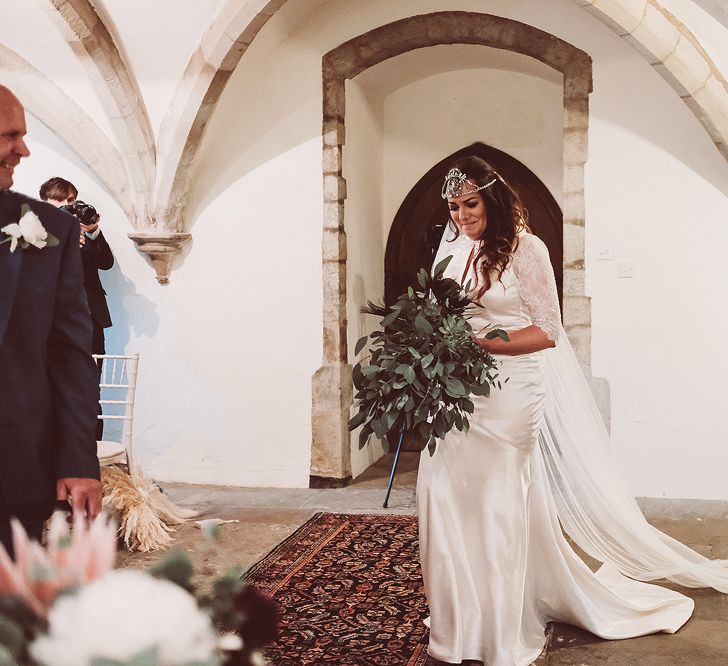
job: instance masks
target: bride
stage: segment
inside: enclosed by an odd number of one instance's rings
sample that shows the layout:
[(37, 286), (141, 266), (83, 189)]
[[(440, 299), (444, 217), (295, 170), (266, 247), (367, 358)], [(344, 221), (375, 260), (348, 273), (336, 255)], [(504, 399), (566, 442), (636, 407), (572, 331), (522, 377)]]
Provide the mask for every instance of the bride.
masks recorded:
[[(435, 262), (453, 256), (444, 275), (471, 287), (471, 297), (479, 306), (470, 323), (476, 332), (490, 325), (507, 330), (510, 340), (477, 338), (478, 342), (501, 362), (499, 376), (510, 380), (488, 397), (474, 397), (475, 410), (468, 435), (452, 430), (432, 455), (421, 454), (417, 486), (422, 571), (430, 612), (430, 656), (447, 663), (475, 660), (490, 666), (524, 666), (533, 662), (544, 648), (546, 623), (559, 621), (577, 625), (603, 638), (622, 639), (657, 632), (675, 633), (692, 615), (693, 601), (680, 593), (644, 582), (665, 577), (687, 587), (712, 587), (728, 593), (728, 561), (710, 561), (648, 525), (610, 460), (608, 436), (561, 324), (555, 279), (545, 244), (528, 231), (526, 215), (517, 193), (482, 159), (469, 156), (455, 163), (446, 178), (441, 195), (447, 200), (452, 221), (441, 242)], [(586, 552), (604, 564), (593, 574), (566, 541), (561, 528)]]

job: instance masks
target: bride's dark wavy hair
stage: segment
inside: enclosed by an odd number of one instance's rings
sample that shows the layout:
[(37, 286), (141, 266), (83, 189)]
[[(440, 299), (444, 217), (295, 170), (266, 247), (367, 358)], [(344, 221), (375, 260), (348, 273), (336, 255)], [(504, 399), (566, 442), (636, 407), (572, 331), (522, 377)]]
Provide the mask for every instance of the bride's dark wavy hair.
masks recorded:
[[(517, 192), (484, 160), (476, 156), (467, 156), (454, 162), (449, 168), (456, 168), (466, 174), (468, 180), (482, 186), (494, 179), (495, 183), (477, 192), (484, 200), (487, 219), (486, 227), (480, 239), (482, 243), (479, 251), (473, 261), (480, 286), (476, 285), (471, 293), (474, 298), (479, 298), (491, 287), (491, 274), (495, 273), (500, 279), (518, 245), (518, 234), (524, 230), (529, 231), (528, 222), (528, 214)], [(455, 234), (455, 239), (461, 233), (450, 216), (449, 223)]]

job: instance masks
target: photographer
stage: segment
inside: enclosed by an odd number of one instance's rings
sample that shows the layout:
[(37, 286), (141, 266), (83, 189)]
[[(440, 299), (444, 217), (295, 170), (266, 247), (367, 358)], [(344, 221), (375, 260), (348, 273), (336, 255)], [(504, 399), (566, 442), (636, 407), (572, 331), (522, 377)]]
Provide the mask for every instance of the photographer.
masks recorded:
[(97, 271), (110, 269), (114, 263), (113, 254), (99, 227), (100, 216), (93, 206), (77, 200), (78, 192), (74, 185), (68, 181), (59, 177), (54, 177), (44, 183), (40, 188), (40, 198), (72, 214), (79, 220), (81, 232), (79, 241), (81, 252), (84, 276), (84, 285), (93, 327), (92, 354), (105, 354), (104, 329), (110, 327), (112, 323), (104, 291)]

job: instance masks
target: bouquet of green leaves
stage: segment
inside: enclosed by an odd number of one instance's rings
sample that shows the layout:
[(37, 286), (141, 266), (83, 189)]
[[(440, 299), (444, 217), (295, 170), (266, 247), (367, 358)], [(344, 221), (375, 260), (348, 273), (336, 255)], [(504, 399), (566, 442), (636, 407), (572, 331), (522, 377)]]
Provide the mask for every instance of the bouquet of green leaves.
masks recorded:
[[(370, 355), (354, 366), (353, 377), (357, 412), (349, 422), (350, 431), (362, 426), (359, 436), (359, 447), (363, 448), (372, 434), (385, 441), (390, 434), (413, 434), (433, 455), (437, 439), (443, 439), (452, 428), (467, 432), (469, 427), (468, 415), (475, 411), (470, 395), (489, 396), (492, 385), (501, 388), (496, 360), (473, 340), (474, 332), (468, 320), (473, 304), (456, 281), (442, 276), (452, 257), (447, 257), (435, 267), (431, 276), (422, 268), (416, 276), (421, 289), (417, 291), (411, 287), (390, 307), (369, 303), (361, 312), (382, 316), (381, 329), (361, 338), (356, 344), (355, 353), (359, 354), (370, 340)], [(495, 329), (488, 332), (485, 337), (509, 339), (504, 331)]]

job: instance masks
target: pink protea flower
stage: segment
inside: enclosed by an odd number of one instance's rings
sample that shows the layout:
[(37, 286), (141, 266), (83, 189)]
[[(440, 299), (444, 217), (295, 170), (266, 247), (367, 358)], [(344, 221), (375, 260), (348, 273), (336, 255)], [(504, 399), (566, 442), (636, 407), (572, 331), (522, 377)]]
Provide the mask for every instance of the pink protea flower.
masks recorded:
[(46, 618), (49, 610), (59, 593), (69, 588), (88, 583), (102, 576), (113, 568), (116, 555), (116, 527), (104, 516), (99, 516), (88, 528), (82, 518), (74, 519), (74, 530), (70, 530), (64, 514), (58, 511), (51, 519), (46, 548), (29, 539), (22, 525), (14, 519), (11, 524), (15, 554), (15, 562), (11, 559), (5, 549), (0, 545), (0, 594), (10, 594), (19, 597), (41, 618)]

